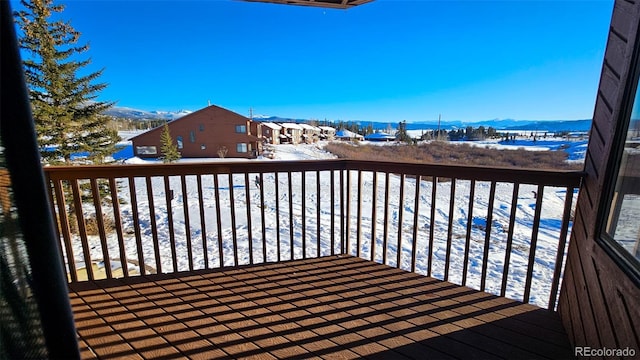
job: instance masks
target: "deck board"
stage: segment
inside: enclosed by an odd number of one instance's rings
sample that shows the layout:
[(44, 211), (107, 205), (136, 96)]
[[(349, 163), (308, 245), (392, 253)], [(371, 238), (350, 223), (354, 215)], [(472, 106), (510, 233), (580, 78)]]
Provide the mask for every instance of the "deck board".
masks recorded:
[(325, 358), (415, 359), (424, 358), (462, 359), (477, 358), (572, 358), (572, 350), (557, 314), (540, 308), (350, 256), (332, 256), (319, 258), (232, 268), (76, 283), (70, 284), (70, 294), (83, 358), (191, 358), (196, 359), (251, 358), (256, 359)]

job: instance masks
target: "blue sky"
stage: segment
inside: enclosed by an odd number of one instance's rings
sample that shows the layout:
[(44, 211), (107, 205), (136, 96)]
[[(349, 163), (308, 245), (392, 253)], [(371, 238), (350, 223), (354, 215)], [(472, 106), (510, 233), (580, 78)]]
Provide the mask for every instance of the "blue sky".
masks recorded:
[[(382, 121), (386, 122), (435, 120), (441, 113), (443, 120), (477, 121), (493, 119), (544, 120), (591, 119), (614, 1), (427, 1), (379, 0), (346, 11), (307, 7), (254, 3), (226, 0), (176, 1), (135, 0), (130, 1), (66, 0), (63, 14), (82, 35), (81, 41), (90, 43), (91, 70), (106, 69), (100, 80), (109, 84), (98, 98), (116, 101), (118, 106), (165, 111), (196, 110), (206, 106), (208, 101), (248, 116), (250, 107), (257, 114), (312, 119)], [(19, 8), (18, 1), (11, 1), (15, 10)]]

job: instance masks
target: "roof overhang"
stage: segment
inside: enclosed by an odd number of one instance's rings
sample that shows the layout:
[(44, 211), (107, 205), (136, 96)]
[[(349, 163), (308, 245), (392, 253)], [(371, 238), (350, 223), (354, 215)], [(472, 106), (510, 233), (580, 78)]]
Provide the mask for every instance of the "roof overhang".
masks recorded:
[(256, 2), (273, 3), (277, 4), (294, 5), (312, 6), (330, 8), (346, 9), (373, 1), (374, 0), (243, 0), (241, 1)]

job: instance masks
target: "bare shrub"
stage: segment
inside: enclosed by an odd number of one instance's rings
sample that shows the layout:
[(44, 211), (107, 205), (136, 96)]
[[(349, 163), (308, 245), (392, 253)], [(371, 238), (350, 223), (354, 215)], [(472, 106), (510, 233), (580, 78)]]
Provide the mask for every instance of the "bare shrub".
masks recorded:
[(220, 158), (225, 158), (228, 152), (228, 150), (226, 146), (222, 146), (218, 148), (217, 153)]
[[(99, 235), (99, 230), (98, 221), (94, 213), (85, 217), (85, 229), (87, 235)], [(115, 231), (115, 220), (109, 217), (103, 217), (102, 221), (106, 235)], [(74, 234), (78, 234), (79, 232), (77, 217), (73, 213), (69, 217), (69, 228), (70, 232)]]
[[(89, 217), (85, 220), (85, 224), (86, 230), (88, 235), (99, 235), (99, 231), (98, 222), (95, 215)], [(103, 217), (102, 221), (106, 234), (109, 234), (115, 231), (115, 222), (113, 218), (107, 217)]]
[(401, 144), (390, 146), (363, 145), (355, 146), (344, 143), (330, 143), (325, 146), (326, 150), (341, 158), (347, 159), (400, 162), (480, 166), (539, 169), (571, 170), (580, 170), (582, 165), (566, 162), (568, 155), (563, 151), (529, 151), (524, 149), (512, 150), (502, 150), (472, 146), (468, 144), (452, 144), (445, 142), (438, 141), (416, 146)]

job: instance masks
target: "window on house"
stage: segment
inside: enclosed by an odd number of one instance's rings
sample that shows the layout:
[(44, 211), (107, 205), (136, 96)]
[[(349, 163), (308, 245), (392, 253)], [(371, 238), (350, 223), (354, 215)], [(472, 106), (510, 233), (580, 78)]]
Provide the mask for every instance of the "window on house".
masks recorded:
[(137, 146), (136, 149), (136, 153), (140, 155), (153, 155), (157, 154), (157, 147), (155, 146)]
[(619, 132), (625, 140), (619, 144), (619, 148), (613, 152), (615, 161), (618, 165), (617, 169), (612, 169), (612, 178), (610, 186), (608, 210), (603, 219), (603, 234), (602, 239), (605, 246), (620, 265), (640, 279), (640, 224), (638, 220), (640, 216), (640, 92), (636, 91), (634, 98), (629, 97), (629, 101), (633, 101), (633, 108), (630, 103), (627, 108), (631, 108), (631, 113), (625, 115), (626, 119)]
[(176, 141), (177, 141), (177, 145), (178, 149), (183, 149), (183, 137), (181, 136), (177, 136)]
[(194, 143), (196, 139), (195, 136), (195, 131), (190, 131), (190, 142), (193, 143)]
[(202, 131), (200, 132), (204, 131), (204, 124), (199, 124), (199, 131)]
[(206, 145), (205, 144), (201, 144), (201, 150), (205, 150), (206, 149)]
[(236, 149), (237, 152), (240, 153), (244, 153), (248, 152), (247, 148), (247, 144), (245, 143), (238, 143)]
[(246, 125), (236, 125), (235, 128), (235, 132), (238, 133), (246, 134), (247, 130), (246, 129)]

